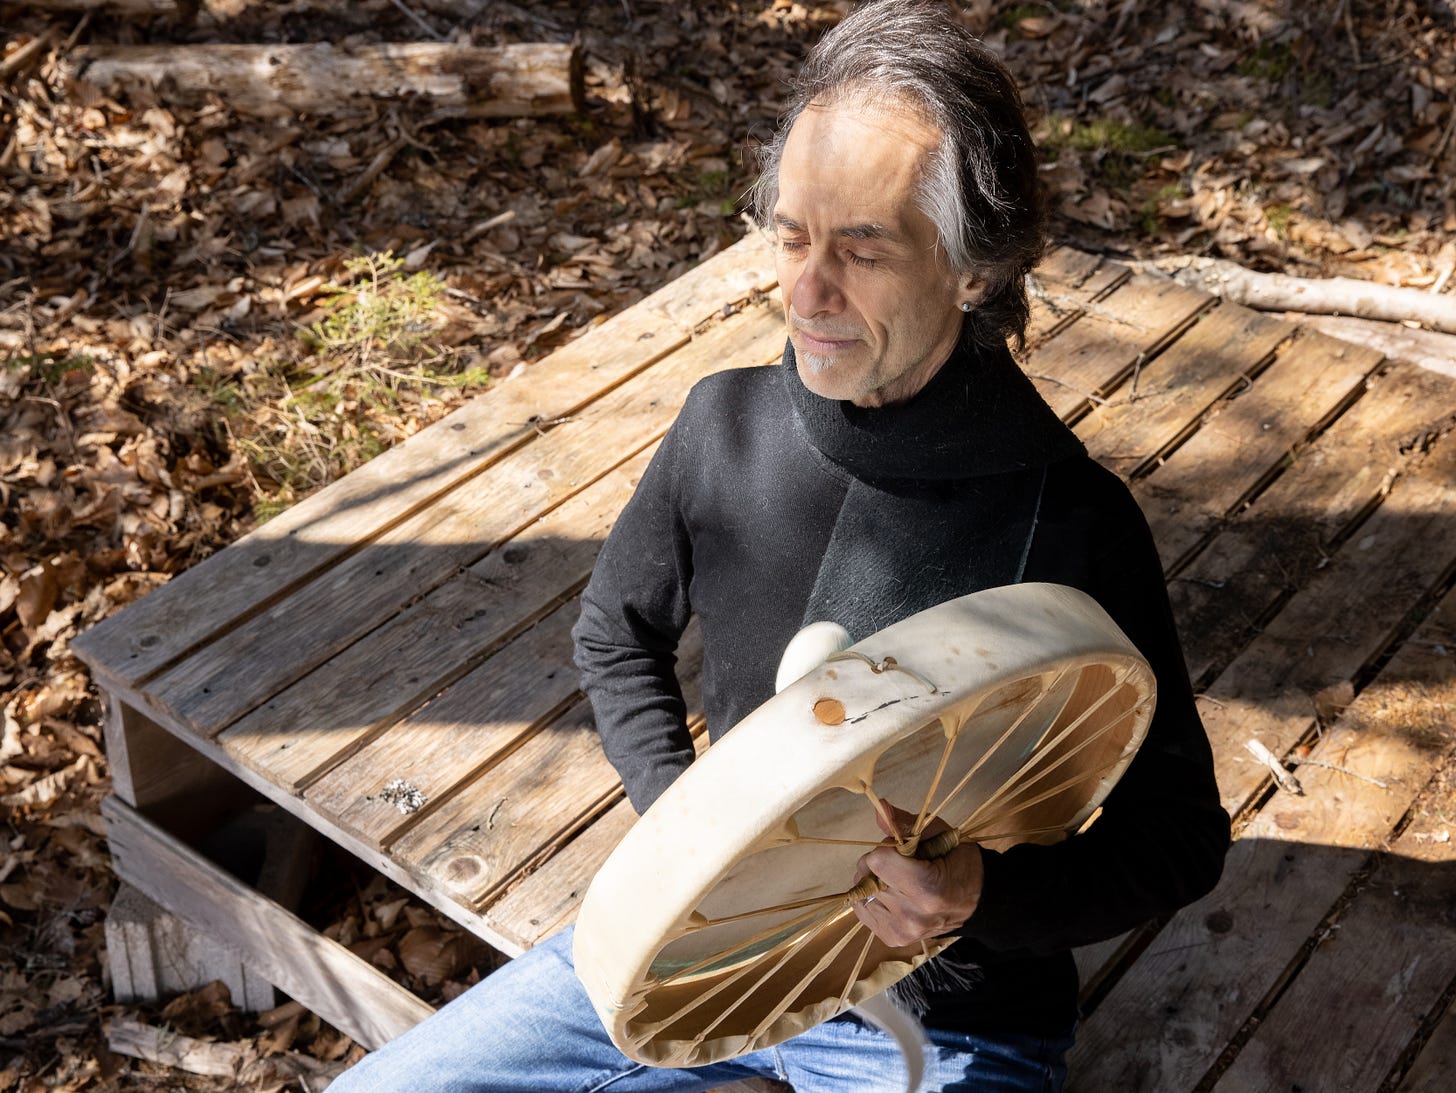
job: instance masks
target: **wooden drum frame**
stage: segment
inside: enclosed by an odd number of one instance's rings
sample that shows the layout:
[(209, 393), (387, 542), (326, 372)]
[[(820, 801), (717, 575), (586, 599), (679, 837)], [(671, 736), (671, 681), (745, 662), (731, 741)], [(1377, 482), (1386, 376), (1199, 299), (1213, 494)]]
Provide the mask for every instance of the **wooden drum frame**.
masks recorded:
[[(853, 914), (852, 903), (876, 890), (876, 878), (853, 884), (859, 857), (885, 841), (875, 818), (882, 798), (918, 816), (900, 851), (933, 857), (966, 840), (997, 850), (1023, 841), (1056, 842), (1087, 823), (1133, 757), (1152, 716), (1156, 683), (1145, 660), (1093, 599), (1068, 586), (1030, 583), (987, 590), (925, 610), (833, 655), (743, 719), (679, 778), (631, 829), (594, 879), (581, 908), (573, 946), (577, 972), (614, 1043), (631, 1059), (658, 1066), (700, 1066), (778, 1043), (881, 992), (951, 943), (947, 937), (896, 949), (878, 940)], [(937, 815), (955, 830), (921, 845), (920, 834)]]

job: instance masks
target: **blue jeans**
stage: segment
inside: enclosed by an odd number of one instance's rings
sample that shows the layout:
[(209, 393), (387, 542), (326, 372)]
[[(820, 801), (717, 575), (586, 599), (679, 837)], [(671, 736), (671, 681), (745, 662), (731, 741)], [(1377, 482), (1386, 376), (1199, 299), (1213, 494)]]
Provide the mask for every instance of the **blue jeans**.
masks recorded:
[[(849, 1016), (829, 1021), (780, 1044), (729, 1061), (691, 1069), (655, 1068), (634, 1062), (614, 1048), (575, 974), (571, 959), (570, 928), (503, 967), (425, 1021), (368, 1056), (329, 1085), (330, 1093), (653, 1093), (700, 1091), (754, 1076), (788, 1081), (797, 1093), (902, 1093), (906, 1071), (892, 1037)], [(931, 1043), (921, 1089), (929, 1093), (1057, 1093), (1062, 1087), (1071, 1035), (1054, 1039), (1015, 1035), (985, 1037), (927, 1029)]]

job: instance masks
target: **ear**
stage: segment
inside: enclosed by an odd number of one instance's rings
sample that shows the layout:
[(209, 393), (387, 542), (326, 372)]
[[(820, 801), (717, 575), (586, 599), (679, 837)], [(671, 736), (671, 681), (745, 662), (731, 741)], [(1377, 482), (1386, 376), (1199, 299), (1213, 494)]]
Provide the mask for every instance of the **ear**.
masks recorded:
[(989, 283), (985, 279), (967, 276), (960, 279), (955, 298), (956, 306), (963, 311), (971, 310), (980, 303), (987, 293), (989, 288)]

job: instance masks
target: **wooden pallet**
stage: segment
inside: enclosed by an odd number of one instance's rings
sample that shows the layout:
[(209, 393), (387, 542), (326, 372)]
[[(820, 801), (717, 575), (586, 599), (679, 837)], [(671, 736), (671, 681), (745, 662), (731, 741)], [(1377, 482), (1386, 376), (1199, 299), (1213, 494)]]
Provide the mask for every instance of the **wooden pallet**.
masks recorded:
[[(1063, 248), (1043, 263), (1026, 370), (1099, 460), (1131, 481), (1161, 548), (1225, 796), (1241, 831), (1220, 888), (1170, 921), (1079, 953), (1090, 1011), (1073, 1059), (1073, 1089), (1395, 1088), (1431, 1089), (1456, 1040), (1456, 925), (1450, 921), (1456, 843), (1406, 824), (1422, 801), (1456, 825), (1456, 802), (1420, 794), (1451, 750), (1456, 699), (1456, 437), (1450, 436), (1456, 381)], [(693, 382), (714, 370), (775, 361), (784, 335), (766, 246), (750, 238), (338, 482), (84, 635), (76, 646), (113, 702), (107, 737), (117, 792), (106, 808), (118, 874), (174, 913), (230, 941), (272, 982), (369, 1046), (382, 1042), (428, 1012), (424, 1003), (209, 861), (191, 845), (239, 785), (273, 800), (511, 956), (570, 923), (589, 876), (633, 820), (576, 687), (568, 631), (599, 544)], [(1282, 756), (1312, 743), (1302, 797), (1279, 790), (1243, 745), (1254, 736)], [(698, 651), (690, 639), (680, 668), (693, 705)], [(1407, 925), (1396, 940), (1387, 924), (1397, 909)], [(420, 806), (400, 811), (401, 786)]]

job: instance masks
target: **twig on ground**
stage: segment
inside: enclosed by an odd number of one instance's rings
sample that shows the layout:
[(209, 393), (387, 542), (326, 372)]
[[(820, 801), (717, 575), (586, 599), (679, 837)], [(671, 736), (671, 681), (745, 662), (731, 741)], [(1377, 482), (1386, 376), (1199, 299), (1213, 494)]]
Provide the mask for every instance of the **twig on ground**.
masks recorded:
[(1038, 374), (1028, 374), (1028, 378), (1053, 383), (1065, 388), (1081, 396), (1098, 405), (1109, 405), (1109, 400), (1093, 393), (1077, 387), (1065, 381), (1053, 376)]
[(1389, 788), (1387, 783), (1342, 766), (1307, 757), (1293, 756), (1289, 761), (1295, 765), (1312, 766), (1348, 775), (1383, 789)]
[(34, 38), (7, 56), (0, 60), (0, 79), (7, 79), (24, 70), (39, 59), (40, 55), (51, 45), (52, 36), (49, 32)]
[(1278, 785), (1286, 791), (1296, 795), (1304, 795), (1304, 790), (1297, 777), (1283, 766), (1281, 760), (1260, 741), (1254, 737), (1245, 742), (1246, 749), (1269, 768)]
[(438, 31), (401, 0), (391, 0), (392, 4), (409, 18), (418, 26), (437, 41), (445, 41), (447, 36)]

